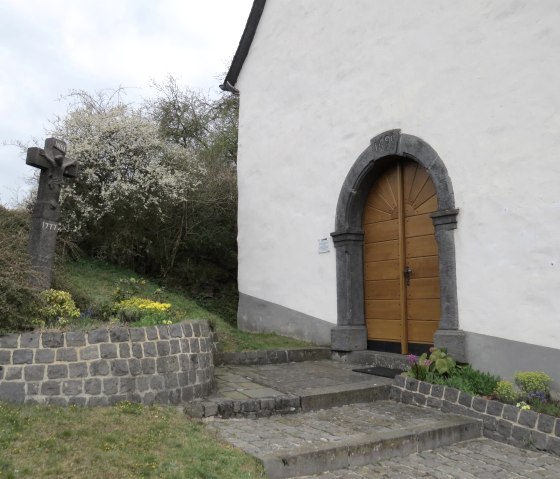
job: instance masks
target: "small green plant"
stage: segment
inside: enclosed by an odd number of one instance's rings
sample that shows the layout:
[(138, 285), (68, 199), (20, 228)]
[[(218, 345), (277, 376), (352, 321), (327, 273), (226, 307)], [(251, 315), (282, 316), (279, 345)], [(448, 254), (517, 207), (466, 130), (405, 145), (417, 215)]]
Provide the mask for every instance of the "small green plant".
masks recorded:
[(428, 358), (428, 353), (424, 353), (419, 357), (412, 354), (406, 357), (409, 364), (409, 369), (406, 373), (410, 376), (420, 380), (425, 380), (429, 374), (448, 375), (452, 373), (456, 367), (456, 362), (447, 352), (446, 348), (430, 348), (430, 354)]
[(125, 414), (136, 415), (141, 415), (144, 409), (142, 405), (137, 403), (135, 403), (128, 401), (122, 401), (116, 405), (117, 410), (118, 409)]
[(436, 371), (442, 375), (446, 374), (450, 374), (455, 370), (456, 364), (455, 359), (450, 356), (445, 348), (430, 348), (430, 353), (429, 360), (432, 361), (431, 368), (432, 371)]
[(73, 319), (80, 317), (80, 312), (71, 296), (69, 292), (53, 289), (49, 289), (40, 293), (41, 306), (37, 309), (41, 320), (48, 325), (59, 326), (64, 327)]
[(516, 403), (516, 407), (517, 407), (522, 410), (531, 410), (531, 406), (524, 401), (519, 401), (521, 402)]
[(506, 381), (498, 381), (494, 390), (493, 393), (498, 400), (505, 403), (510, 404), (514, 404), (518, 398), (518, 394), (515, 390), (513, 383)]
[(116, 302), (120, 302), (131, 298), (140, 294), (140, 293), (144, 293), (145, 288), (147, 283), (146, 280), (145, 280), (132, 277), (128, 278), (124, 278), (120, 279), (116, 282), (116, 286), (113, 292), (113, 300)]
[(415, 355), (411, 354), (407, 356), (407, 360), (409, 364), (409, 368), (407, 372), (407, 375), (416, 379), (421, 380), (425, 380), (428, 374), (431, 361), (427, 359), (427, 354), (425, 353), (418, 357)]
[(536, 372), (525, 371), (521, 372), (517, 372), (514, 377), (516, 385), (528, 396), (537, 393), (542, 393), (548, 397), (550, 390), (551, 377), (542, 372)]
[(144, 298), (133, 297), (121, 301), (115, 304), (115, 312), (119, 315), (121, 320), (125, 322), (133, 322), (140, 321), (143, 325), (160, 324), (171, 324), (173, 321), (170, 313), (171, 303), (163, 303)]

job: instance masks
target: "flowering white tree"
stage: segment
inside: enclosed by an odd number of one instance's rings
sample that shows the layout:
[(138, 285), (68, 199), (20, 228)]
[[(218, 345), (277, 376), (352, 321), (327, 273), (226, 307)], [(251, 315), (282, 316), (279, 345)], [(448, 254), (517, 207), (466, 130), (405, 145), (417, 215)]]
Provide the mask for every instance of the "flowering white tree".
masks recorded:
[(118, 97), (101, 94), (94, 96), (84, 92), (75, 92), (72, 96), (76, 100), (67, 115), (56, 120), (52, 135), (68, 142), (68, 155), (79, 161), (79, 174), (76, 180), (68, 183), (61, 196), (63, 234), (76, 243), (90, 255), (97, 256), (155, 273), (160, 273), (171, 267), (184, 231), (186, 206), (190, 195), (204, 179), (205, 171), (188, 150), (162, 138), (158, 132), (158, 124), (144, 114), (142, 109), (132, 107), (119, 101)]

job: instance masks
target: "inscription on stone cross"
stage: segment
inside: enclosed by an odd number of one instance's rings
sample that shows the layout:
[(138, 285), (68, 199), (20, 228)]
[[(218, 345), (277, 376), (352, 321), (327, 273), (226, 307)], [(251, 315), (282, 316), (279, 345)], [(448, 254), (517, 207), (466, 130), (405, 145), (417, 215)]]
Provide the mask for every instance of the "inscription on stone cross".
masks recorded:
[(77, 161), (66, 157), (66, 142), (53, 138), (47, 138), (43, 149), (35, 147), (27, 149), (26, 164), (41, 169), (37, 198), (33, 209), (31, 231), (28, 251), (31, 257), (33, 273), (30, 280), (32, 286), (39, 290), (49, 289), (51, 285), (53, 264), (57, 233), (59, 229), (60, 209), (59, 201), (61, 188), (64, 184), (64, 177), (77, 177)]

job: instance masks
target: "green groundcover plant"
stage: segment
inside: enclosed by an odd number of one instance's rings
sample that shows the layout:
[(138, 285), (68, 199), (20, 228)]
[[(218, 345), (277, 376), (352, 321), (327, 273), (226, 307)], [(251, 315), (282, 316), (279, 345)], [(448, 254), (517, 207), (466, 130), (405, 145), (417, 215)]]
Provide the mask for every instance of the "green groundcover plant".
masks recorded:
[(470, 364), (458, 364), (447, 352), (444, 348), (430, 348), (429, 353), (425, 353), (420, 356), (410, 355), (407, 358), (409, 365), (406, 375), (413, 378), (431, 383), (449, 386), (472, 394), (494, 399), (509, 404), (514, 404), (522, 410), (531, 410), (553, 416), (560, 417), (560, 402), (550, 397), (550, 388), (551, 378), (547, 374), (540, 372), (522, 371), (515, 374), (515, 385), (511, 382), (502, 380), (498, 377), (489, 373), (476, 370)]

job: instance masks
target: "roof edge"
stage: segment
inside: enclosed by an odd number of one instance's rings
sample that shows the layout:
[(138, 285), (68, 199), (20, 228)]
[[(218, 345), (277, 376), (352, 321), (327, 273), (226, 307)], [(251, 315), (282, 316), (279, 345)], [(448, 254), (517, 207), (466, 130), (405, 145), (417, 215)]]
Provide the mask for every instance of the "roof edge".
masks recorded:
[(254, 0), (247, 22), (232, 62), (225, 78), (223, 84), (219, 85), (220, 89), (236, 94), (240, 93), (235, 87), (239, 75), (249, 51), (265, 6), (266, 0)]

